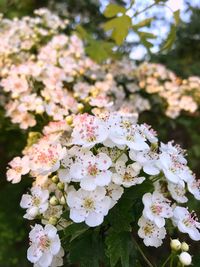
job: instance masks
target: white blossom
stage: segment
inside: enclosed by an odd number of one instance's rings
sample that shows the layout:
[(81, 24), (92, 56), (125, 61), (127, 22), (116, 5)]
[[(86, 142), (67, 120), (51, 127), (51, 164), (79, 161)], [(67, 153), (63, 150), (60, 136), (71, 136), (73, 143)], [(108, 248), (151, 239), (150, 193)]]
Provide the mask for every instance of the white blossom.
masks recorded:
[(110, 208), (111, 202), (110, 197), (106, 196), (106, 192), (105, 188), (101, 187), (97, 187), (96, 190), (92, 191), (86, 191), (82, 189), (77, 190), (79, 191), (72, 190), (68, 193), (67, 198), (67, 203), (70, 209), (70, 217), (74, 222), (79, 223), (85, 221), (85, 222), (88, 226), (93, 227), (100, 225), (103, 221), (105, 215), (106, 216)]

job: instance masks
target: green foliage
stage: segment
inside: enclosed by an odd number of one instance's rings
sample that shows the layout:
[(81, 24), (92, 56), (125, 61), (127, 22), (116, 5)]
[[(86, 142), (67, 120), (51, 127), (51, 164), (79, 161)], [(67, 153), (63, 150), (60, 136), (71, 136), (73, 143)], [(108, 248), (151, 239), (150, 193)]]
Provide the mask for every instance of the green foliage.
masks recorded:
[(175, 41), (176, 37), (176, 33), (177, 27), (179, 23), (180, 17), (180, 10), (178, 10), (173, 13), (174, 21), (174, 22), (171, 26), (171, 28), (166, 40), (165, 41), (162, 46), (161, 49), (161, 51), (165, 51), (171, 49), (171, 48)]
[(131, 18), (128, 16), (124, 14), (123, 15), (112, 19), (107, 22), (103, 25), (104, 30), (107, 31), (111, 30), (112, 33), (111, 34), (112, 39), (114, 39), (117, 45), (121, 45), (126, 37), (131, 26)]
[(111, 18), (115, 16), (119, 13), (121, 13), (125, 14), (126, 10), (126, 8), (122, 6), (115, 4), (111, 4), (107, 5), (107, 6), (104, 12), (104, 16), (108, 18)]
[(155, 62), (159, 62), (165, 64), (169, 68), (176, 72), (179, 76), (183, 77), (187, 77), (192, 75), (196, 75), (200, 76), (200, 42), (198, 37), (199, 33), (200, 9), (198, 8), (190, 8), (191, 18), (189, 22), (185, 22), (181, 21), (177, 28), (176, 40), (174, 44), (173, 49), (164, 53), (151, 56), (151, 60)]
[(110, 260), (110, 266), (112, 267), (116, 266), (117, 263), (120, 259), (121, 263), (121, 266), (124, 267), (129, 267), (129, 255), (131, 251), (132, 249), (133, 251), (133, 246), (131, 238), (131, 233), (129, 232), (115, 232), (112, 230), (111, 229), (108, 233), (107, 237), (106, 237), (107, 253), (106, 253)]

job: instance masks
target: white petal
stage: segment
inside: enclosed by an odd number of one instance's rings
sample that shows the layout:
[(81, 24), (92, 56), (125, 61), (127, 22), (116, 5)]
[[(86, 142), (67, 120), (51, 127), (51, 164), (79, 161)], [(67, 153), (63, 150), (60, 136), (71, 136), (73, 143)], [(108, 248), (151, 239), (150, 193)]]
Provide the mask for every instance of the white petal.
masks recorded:
[(88, 226), (93, 227), (100, 225), (103, 221), (104, 217), (103, 215), (98, 213), (92, 212), (90, 212), (85, 221)]

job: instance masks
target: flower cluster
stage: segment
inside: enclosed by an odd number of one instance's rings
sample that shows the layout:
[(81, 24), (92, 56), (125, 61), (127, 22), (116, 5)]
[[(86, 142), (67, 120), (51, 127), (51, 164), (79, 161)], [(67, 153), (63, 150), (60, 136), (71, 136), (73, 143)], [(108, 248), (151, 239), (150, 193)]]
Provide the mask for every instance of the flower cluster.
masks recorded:
[[(28, 258), (38, 266), (48, 257), (47, 266), (52, 266), (51, 262), (59, 252), (60, 247), (57, 240), (56, 230), (51, 230), (49, 224), (55, 225), (59, 231), (71, 223), (85, 222), (91, 228), (102, 224), (106, 215), (118, 202), (128, 188), (142, 184), (146, 180), (150, 181), (154, 187), (154, 192), (144, 194), (142, 200), (144, 207), (142, 216), (138, 222), (139, 228), (138, 235), (143, 239), (146, 246), (160, 246), (166, 234), (165, 224), (166, 220), (171, 219), (174, 225), (178, 227), (181, 232), (186, 233), (194, 240), (200, 240), (200, 225), (195, 216), (179, 204), (187, 201), (185, 194), (187, 185), (189, 191), (198, 199), (200, 191), (198, 182), (187, 165), (183, 150), (171, 142), (165, 144), (159, 143), (155, 132), (147, 124), (137, 124), (136, 119), (133, 115), (122, 115), (118, 113), (107, 113), (96, 116), (85, 113), (72, 116), (70, 123), (65, 121), (52, 122), (43, 129), (43, 135), (29, 146), (24, 149), (24, 157), (16, 158), (10, 162), (10, 167), (7, 172), (8, 180), (14, 183), (19, 182), (22, 175), (29, 173), (33, 178), (33, 185), (29, 193), (23, 195), (20, 205), (26, 210), (24, 217), (29, 220), (40, 219), (45, 226), (44, 230), (41, 225), (36, 225), (30, 234), (31, 244), (28, 253)], [(69, 219), (61, 217), (69, 210)], [(54, 246), (55, 241), (55, 251), (49, 248)]]
[(200, 81), (199, 77), (190, 77), (187, 79), (183, 80), (176, 76), (173, 72), (169, 70), (164, 66), (160, 64), (150, 63), (142, 63), (136, 71), (136, 74), (140, 88), (145, 90), (149, 94), (157, 94), (163, 99), (167, 102), (166, 115), (172, 118), (176, 118), (180, 115), (181, 111), (185, 111), (191, 113), (193, 113), (198, 110), (199, 103)]

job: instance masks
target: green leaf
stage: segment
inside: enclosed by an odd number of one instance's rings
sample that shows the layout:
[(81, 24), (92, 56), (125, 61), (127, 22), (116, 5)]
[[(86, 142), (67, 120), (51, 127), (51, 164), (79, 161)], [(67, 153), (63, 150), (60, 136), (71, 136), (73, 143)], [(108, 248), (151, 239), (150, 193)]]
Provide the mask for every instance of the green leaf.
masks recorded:
[(146, 19), (145, 19), (140, 22), (139, 23), (132, 26), (134, 30), (136, 30), (143, 27), (149, 27), (150, 26), (152, 21), (153, 21), (154, 18), (148, 18)]
[(130, 251), (132, 248), (132, 246), (131, 233), (127, 232), (123, 232), (117, 233), (111, 230), (108, 233), (108, 235), (105, 242), (107, 247), (106, 252), (106, 254), (109, 258), (111, 267), (115, 267), (119, 260), (121, 261), (121, 266), (124, 267), (129, 267), (129, 257)]
[(175, 22), (176, 27), (179, 23), (180, 21), (180, 10), (176, 10), (178, 11), (173, 12), (173, 15)]
[(171, 48), (175, 40), (176, 36), (176, 26), (173, 24), (172, 23), (170, 31), (167, 38), (161, 48), (161, 51), (168, 50)]
[(140, 37), (146, 39), (154, 39), (158, 37), (156, 35), (149, 32), (139, 31), (137, 32)]
[(90, 228), (83, 223), (74, 223), (70, 225), (66, 228), (65, 227), (64, 234), (65, 238), (70, 237), (70, 242), (72, 241), (84, 233)]
[(99, 262), (103, 260), (104, 258), (103, 247), (103, 243), (101, 239), (100, 238), (99, 232), (90, 231), (77, 239), (72, 241), (69, 246), (69, 256), (70, 262), (74, 264), (78, 263), (80, 267), (99, 267)]
[(123, 15), (126, 11), (126, 8), (122, 6), (115, 4), (110, 4), (108, 5), (107, 5), (105, 10), (104, 13), (103, 13), (105, 17), (110, 18), (115, 16), (119, 13), (123, 13)]
[(93, 40), (89, 42), (85, 49), (86, 53), (94, 60), (99, 63), (100, 63), (108, 58), (112, 56), (112, 49), (114, 45), (113, 43), (104, 41), (97, 40)]
[(115, 41), (117, 45), (121, 45), (126, 37), (131, 26), (131, 19), (130, 17), (126, 15), (122, 15), (122, 16), (114, 18), (110, 20), (103, 25), (104, 30), (107, 31), (111, 30), (112, 32), (112, 37)]

